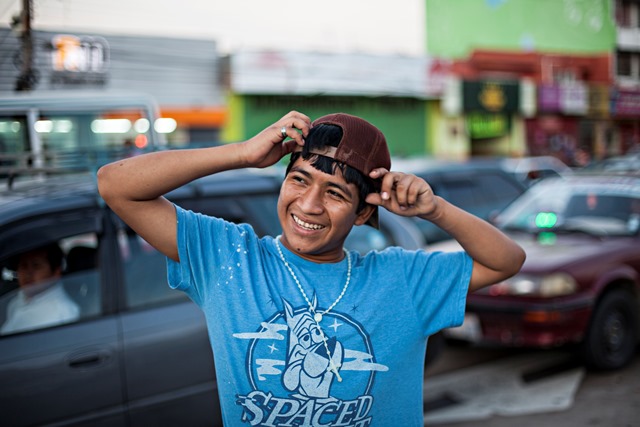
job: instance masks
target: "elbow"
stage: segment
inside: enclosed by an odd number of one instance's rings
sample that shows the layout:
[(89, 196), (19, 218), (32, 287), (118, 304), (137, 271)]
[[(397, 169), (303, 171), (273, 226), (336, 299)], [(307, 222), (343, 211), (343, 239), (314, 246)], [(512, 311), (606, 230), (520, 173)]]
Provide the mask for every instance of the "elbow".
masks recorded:
[(100, 196), (108, 205), (111, 198), (112, 200), (113, 194), (112, 190), (114, 187), (111, 180), (113, 180), (111, 170), (113, 164), (108, 164), (99, 168), (97, 172), (97, 184), (98, 192)]
[(523, 248), (517, 245), (512, 252), (512, 258), (509, 264), (510, 267), (507, 273), (507, 278), (516, 275), (521, 269), (526, 259), (526, 253)]

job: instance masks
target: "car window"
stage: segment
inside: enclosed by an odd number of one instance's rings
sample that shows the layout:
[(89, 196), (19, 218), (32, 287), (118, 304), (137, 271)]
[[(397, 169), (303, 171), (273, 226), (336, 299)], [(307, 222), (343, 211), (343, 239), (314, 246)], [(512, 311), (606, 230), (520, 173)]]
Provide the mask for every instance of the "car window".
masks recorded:
[(481, 203), (481, 196), (478, 192), (477, 184), (473, 181), (468, 179), (444, 179), (441, 187), (446, 187), (446, 194), (444, 197), (451, 203), (465, 210), (471, 210), (479, 204)]
[(482, 189), (482, 195), (488, 203), (495, 204), (502, 208), (512, 201), (523, 192), (522, 188), (504, 176), (493, 173), (484, 173), (478, 175), (475, 180), (476, 184)]
[[(85, 233), (50, 242), (44, 242), (10, 257), (2, 262), (2, 275), (0, 285), (0, 334), (4, 335), (25, 332), (72, 323), (96, 316), (101, 313), (101, 300), (100, 267), (98, 262), (98, 239), (95, 233)], [(54, 261), (59, 253), (60, 261)]]
[(6, 170), (2, 169), (14, 166), (26, 166), (26, 164), (21, 164), (20, 159), (26, 162), (26, 159), (22, 159), (21, 154), (29, 147), (26, 120), (24, 117), (16, 116), (0, 116), (0, 178), (6, 176)]
[(348, 249), (357, 251), (363, 255), (372, 250), (382, 250), (394, 244), (391, 237), (386, 233), (380, 230), (367, 226), (354, 226), (345, 241), (345, 247)]
[(183, 301), (188, 299), (185, 293), (172, 289), (168, 286), (167, 279), (166, 257), (154, 248), (139, 236), (126, 227), (118, 232), (118, 245), (122, 262), (124, 275), (125, 304), (127, 308), (137, 308)]

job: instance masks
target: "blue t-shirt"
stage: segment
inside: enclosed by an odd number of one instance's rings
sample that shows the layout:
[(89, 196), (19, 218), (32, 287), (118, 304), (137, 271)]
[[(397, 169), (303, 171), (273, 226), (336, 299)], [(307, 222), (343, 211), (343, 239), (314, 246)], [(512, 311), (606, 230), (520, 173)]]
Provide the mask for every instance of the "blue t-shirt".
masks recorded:
[[(423, 371), (427, 337), (443, 328), (460, 325), (463, 320), (467, 291), (473, 262), (466, 253), (432, 253), (421, 250), (409, 251), (394, 247), (362, 256), (356, 252), (348, 252), (352, 262), (351, 282), (342, 299), (320, 322), (321, 332), (313, 319), (309, 306), (281, 259), (273, 237), (259, 238), (248, 224), (238, 225), (176, 207), (178, 220), (178, 246), (180, 263), (168, 260), (169, 285), (186, 292), (205, 314), (213, 353), (225, 426), (423, 426)], [(337, 263), (318, 264), (301, 258), (280, 245), (284, 256), (316, 310), (322, 312), (338, 298), (347, 280), (347, 258)], [(337, 366), (342, 382), (330, 369)]]

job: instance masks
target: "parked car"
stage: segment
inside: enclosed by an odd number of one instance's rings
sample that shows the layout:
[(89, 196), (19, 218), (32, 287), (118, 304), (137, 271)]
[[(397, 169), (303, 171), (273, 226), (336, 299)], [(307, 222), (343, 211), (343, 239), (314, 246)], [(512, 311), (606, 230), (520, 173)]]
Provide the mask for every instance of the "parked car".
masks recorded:
[(530, 157), (519, 157), (498, 159), (498, 161), (503, 169), (514, 176), (519, 180), (528, 185), (532, 185), (542, 179), (550, 177), (565, 176), (573, 173), (573, 169), (566, 164), (561, 160), (552, 156), (532, 156)]
[(640, 174), (640, 152), (635, 151), (624, 155), (610, 157), (590, 163), (589, 165), (585, 166), (585, 170), (592, 171), (603, 171), (611, 173), (633, 173)]
[[(34, 327), (0, 336), (0, 403), (3, 425), (18, 426), (49, 425), (66, 426), (164, 426), (221, 425), (213, 358), (202, 312), (182, 293), (167, 286), (165, 258), (131, 230), (106, 206), (97, 193), (94, 175), (82, 174), (25, 180), (21, 178), (13, 180), (11, 188), (0, 188), (0, 325), (4, 324), (9, 303), (17, 291), (14, 256), (44, 244), (57, 243), (66, 254), (66, 266), (62, 279), (64, 290), (80, 309), (77, 319), (60, 324)], [(280, 233), (276, 210), (280, 179), (247, 171), (230, 171), (196, 181), (168, 194), (168, 198), (186, 208), (233, 221), (250, 223), (259, 235)], [(362, 251), (399, 243), (409, 249), (421, 248), (424, 243), (410, 221), (387, 213), (381, 212), (381, 230), (359, 226), (347, 245)]]
[[(457, 206), (483, 219), (488, 219), (503, 209), (519, 196), (525, 192), (528, 186), (514, 175), (505, 171), (497, 161), (493, 160), (477, 159), (461, 162), (430, 159), (393, 159), (392, 168), (401, 172), (413, 173), (427, 181), (436, 195), (440, 196)], [(422, 232), (428, 245), (445, 240), (450, 239), (450, 235), (431, 223), (418, 218), (412, 219)]]
[[(465, 322), (461, 327), (447, 330), (445, 335), (451, 338), (502, 345), (546, 348), (576, 344), (587, 365), (599, 369), (617, 369), (628, 363), (635, 353), (640, 331), (640, 177), (608, 175), (575, 175), (571, 177), (544, 179), (515, 201), (496, 218), (495, 224), (522, 245), (528, 255), (519, 275), (469, 295)], [(450, 240), (434, 246), (431, 250), (450, 250), (459, 247)]]

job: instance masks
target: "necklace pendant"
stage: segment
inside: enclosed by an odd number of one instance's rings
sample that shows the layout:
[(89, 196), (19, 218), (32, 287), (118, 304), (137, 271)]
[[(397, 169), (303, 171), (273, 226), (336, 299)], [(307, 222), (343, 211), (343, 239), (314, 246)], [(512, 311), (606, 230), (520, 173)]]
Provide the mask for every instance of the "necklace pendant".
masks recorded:
[(318, 323), (320, 323), (321, 322), (323, 317), (321, 313), (316, 312), (314, 315), (314, 320)]

